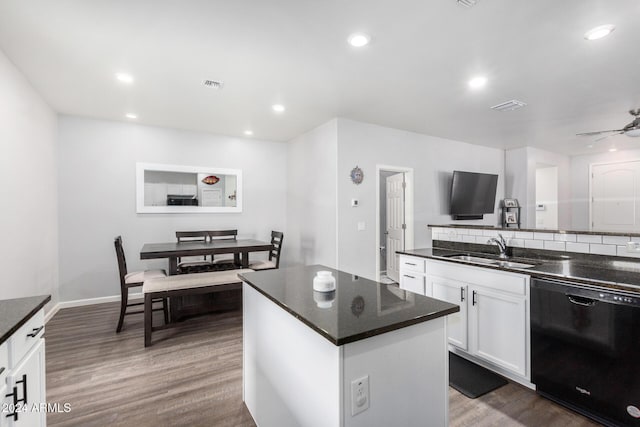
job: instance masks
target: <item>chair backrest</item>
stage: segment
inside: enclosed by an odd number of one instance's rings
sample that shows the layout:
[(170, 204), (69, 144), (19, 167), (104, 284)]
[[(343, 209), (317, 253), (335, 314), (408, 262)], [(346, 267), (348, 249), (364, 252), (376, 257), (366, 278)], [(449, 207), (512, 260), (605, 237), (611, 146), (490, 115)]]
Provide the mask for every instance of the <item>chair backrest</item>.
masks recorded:
[[(178, 243), (189, 242), (207, 242), (209, 237), (209, 231), (176, 231), (176, 237)], [(178, 256), (178, 262), (181, 262), (182, 258)], [(207, 256), (203, 256), (203, 259), (206, 260)]]
[(273, 248), (269, 253), (269, 260), (274, 261), (275, 263), (275, 268), (279, 268), (280, 256), (282, 248), (283, 239), (284, 237), (283, 232), (272, 231), (271, 236), (271, 241)]
[(212, 230), (208, 231), (209, 237), (212, 240), (236, 240), (238, 232), (236, 228), (232, 230)]
[(121, 286), (124, 286), (125, 282), (125, 277), (127, 273), (127, 269), (125, 256), (122, 244), (122, 240), (121, 236), (117, 236), (114, 240), (114, 243), (116, 252), (119, 271)]
[(195, 241), (199, 241), (206, 242), (209, 235), (207, 231), (176, 231), (176, 236), (178, 243), (184, 242)]

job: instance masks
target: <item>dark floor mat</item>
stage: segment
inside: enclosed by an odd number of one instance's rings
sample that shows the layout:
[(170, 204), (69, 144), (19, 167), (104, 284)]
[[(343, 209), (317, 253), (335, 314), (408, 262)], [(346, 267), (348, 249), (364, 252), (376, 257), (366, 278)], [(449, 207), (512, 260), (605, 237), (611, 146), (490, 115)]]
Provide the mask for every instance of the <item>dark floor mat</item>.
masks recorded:
[(449, 355), (449, 385), (468, 397), (474, 399), (507, 384), (506, 380), (500, 376), (480, 366), (450, 352)]

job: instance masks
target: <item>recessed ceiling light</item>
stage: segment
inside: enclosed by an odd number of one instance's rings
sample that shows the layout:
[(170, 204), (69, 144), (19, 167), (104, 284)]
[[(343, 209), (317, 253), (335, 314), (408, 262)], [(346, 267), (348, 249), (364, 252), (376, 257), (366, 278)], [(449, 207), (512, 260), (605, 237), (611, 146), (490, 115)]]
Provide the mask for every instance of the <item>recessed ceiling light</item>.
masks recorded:
[(244, 134), (248, 136), (252, 136), (253, 135), (253, 131), (249, 130), (245, 130), (244, 133)]
[(609, 152), (616, 152), (617, 150), (617, 148), (611, 148), (610, 147)]
[(126, 118), (133, 119), (137, 119), (138, 116), (137, 115), (132, 113), (125, 114)]
[(133, 83), (134, 79), (132, 75), (125, 73), (116, 73), (115, 76), (117, 80), (123, 83), (129, 84)]
[(276, 113), (281, 113), (285, 111), (285, 107), (283, 105), (279, 104), (274, 104), (272, 107), (273, 111), (278, 112)]
[(616, 27), (613, 25), (604, 25), (593, 28), (585, 33), (584, 38), (591, 41), (603, 38), (607, 36), (613, 32)]
[(478, 76), (473, 78), (468, 82), (469, 87), (473, 89), (479, 89), (485, 86), (488, 80), (486, 77), (482, 76)]
[(593, 144), (589, 144), (588, 146), (587, 144), (587, 148), (593, 148)]
[(362, 47), (370, 43), (370, 38), (371, 37), (366, 34), (362, 33), (355, 33), (351, 35), (350, 35), (348, 39), (348, 42), (351, 46), (356, 47)]

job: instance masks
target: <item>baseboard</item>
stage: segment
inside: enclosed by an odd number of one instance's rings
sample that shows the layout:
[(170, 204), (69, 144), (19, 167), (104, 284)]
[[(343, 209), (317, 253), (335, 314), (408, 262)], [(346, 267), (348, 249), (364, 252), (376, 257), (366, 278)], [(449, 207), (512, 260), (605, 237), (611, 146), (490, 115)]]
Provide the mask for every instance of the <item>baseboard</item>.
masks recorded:
[[(118, 302), (122, 299), (120, 295), (115, 295), (111, 296), (74, 300), (59, 302), (50, 310), (46, 313), (45, 318), (45, 324), (61, 309), (75, 307), (107, 303), (114, 302)], [(129, 299), (142, 299), (144, 294), (140, 293), (133, 293), (129, 294)]]

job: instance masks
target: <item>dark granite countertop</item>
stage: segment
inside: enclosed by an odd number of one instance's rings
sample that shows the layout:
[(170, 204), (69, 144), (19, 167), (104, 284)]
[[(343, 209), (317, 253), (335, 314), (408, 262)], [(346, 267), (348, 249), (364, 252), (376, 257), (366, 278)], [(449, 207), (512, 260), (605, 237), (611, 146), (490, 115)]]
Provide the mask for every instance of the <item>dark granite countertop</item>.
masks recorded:
[(498, 259), (496, 255), (478, 252), (473, 252), (456, 249), (432, 248), (397, 251), (400, 254), (422, 257), (455, 263), (514, 272), (528, 275), (539, 278), (560, 278), (567, 281), (597, 286), (601, 286), (640, 294), (640, 262), (623, 261), (612, 259), (607, 264), (601, 263), (590, 263), (584, 259), (552, 259), (513, 257), (508, 260), (535, 265), (531, 268), (510, 268), (487, 264), (474, 263), (452, 259), (447, 257), (458, 254), (469, 254), (486, 258), (493, 258)]
[(0, 300), (0, 344), (4, 343), (9, 337), (39, 311), (45, 304), (51, 300), (51, 295), (44, 295), (42, 296), (29, 297), (14, 299)]
[[(459, 311), (459, 306), (399, 289), (396, 285), (387, 285), (349, 274), (320, 265), (253, 272), (239, 276), (252, 287), (337, 346), (360, 340), (447, 315)], [(329, 293), (315, 292), (312, 287), (313, 277), (321, 270), (331, 271), (336, 279), (336, 291)], [(322, 300), (332, 300), (329, 308), (321, 308)]]

